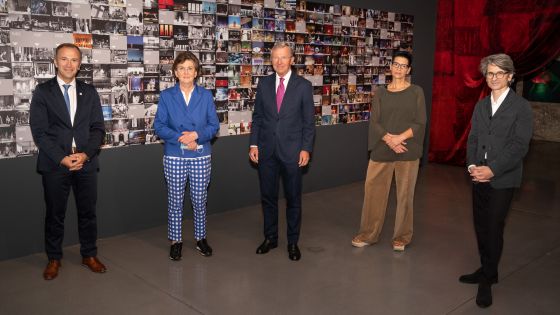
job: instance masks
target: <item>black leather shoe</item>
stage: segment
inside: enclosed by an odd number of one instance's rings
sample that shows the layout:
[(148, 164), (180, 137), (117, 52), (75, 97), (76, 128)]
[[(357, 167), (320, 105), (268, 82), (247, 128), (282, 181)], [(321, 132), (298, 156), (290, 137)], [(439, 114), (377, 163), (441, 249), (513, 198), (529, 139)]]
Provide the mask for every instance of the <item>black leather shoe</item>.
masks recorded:
[(170, 251), (169, 258), (172, 260), (176, 261), (181, 260), (182, 254), (182, 242), (179, 242), (175, 243), (170, 246)]
[(470, 274), (461, 275), (459, 278), (459, 281), (463, 283), (472, 284), (478, 284), (480, 279), (482, 278), (483, 274), (482, 275), (482, 270), (479, 268), (474, 272)]
[[(463, 283), (472, 284), (479, 284), (484, 278), (481, 267), (474, 272), (470, 274), (461, 275), (458, 280)], [(490, 284), (494, 284), (498, 282), (497, 278), (493, 279), (492, 278), (489, 282)]]
[(492, 305), (492, 299), (491, 286), (492, 284), (485, 280), (484, 280), (479, 283), (478, 290), (476, 298), (476, 303), (479, 307), (484, 308), (486, 308)]
[(295, 261), (297, 261), (301, 259), (301, 253), (297, 245), (298, 244), (289, 244), (288, 247), (288, 251), (289, 259)]
[(261, 245), (257, 248), (256, 253), (259, 254), (265, 254), (269, 252), (269, 250), (276, 248), (278, 245), (276, 241), (272, 241), (268, 239), (265, 239)]
[(202, 239), (196, 242), (196, 248), (200, 253), (200, 254), (206, 257), (208, 257), (212, 255), (212, 249), (208, 244), (206, 239)]

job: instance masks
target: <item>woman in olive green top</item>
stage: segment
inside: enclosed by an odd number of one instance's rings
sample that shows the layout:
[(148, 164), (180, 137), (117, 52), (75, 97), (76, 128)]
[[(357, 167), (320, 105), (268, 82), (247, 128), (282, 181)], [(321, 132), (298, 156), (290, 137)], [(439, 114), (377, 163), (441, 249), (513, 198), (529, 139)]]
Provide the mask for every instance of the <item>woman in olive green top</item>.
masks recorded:
[(384, 222), (389, 192), (394, 174), (396, 182), (397, 205), (394, 231), (392, 241), (393, 250), (402, 251), (411, 242), (413, 231), (413, 199), (419, 164), (419, 159), (422, 155), (426, 120), (425, 100), (423, 91), (421, 87), (409, 83), (406, 78), (411, 69), (412, 56), (408, 52), (398, 51), (393, 56), (391, 67), (392, 81), (386, 88), (379, 87), (374, 98), (369, 128), (368, 150), (370, 151), (370, 157), (365, 184), (365, 190), (360, 229), (359, 233), (352, 239), (352, 245), (356, 247), (363, 247), (377, 242)]

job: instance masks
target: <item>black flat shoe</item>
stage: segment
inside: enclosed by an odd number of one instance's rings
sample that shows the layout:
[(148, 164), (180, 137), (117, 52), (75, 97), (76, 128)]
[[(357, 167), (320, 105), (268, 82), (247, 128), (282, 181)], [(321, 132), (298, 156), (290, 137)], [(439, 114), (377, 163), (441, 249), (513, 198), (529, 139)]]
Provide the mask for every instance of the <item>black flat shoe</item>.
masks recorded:
[(175, 243), (170, 246), (170, 251), (169, 258), (172, 260), (176, 261), (181, 260), (182, 254), (182, 242), (179, 242)]
[[(459, 282), (469, 284), (479, 284), (483, 279), (484, 281), (484, 276), (481, 267), (474, 272), (470, 274), (461, 275), (459, 278)], [(498, 282), (497, 278), (493, 279), (492, 278), (489, 282), (490, 284), (494, 284)]]
[(206, 257), (208, 257), (212, 255), (212, 249), (207, 242), (207, 240), (206, 239), (202, 239), (196, 242), (196, 248), (200, 253), (200, 254)]
[(278, 246), (276, 241), (274, 241), (274, 242), (268, 239), (265, 239), (261, 245), (257, 248), (256, 253), (259, 254), (265, 254), (269, 252), (269, 250), (276, 248)]
[(297, 261), (301, 259), (301, 253), (297, 245), (298, 244), (289, 244), (288, 247), (288, 255), (290, 260)]
[(484, 280), (479, 283), (478, 290), (476, 298), (476, 303), (479, 307), (484, 308), (486, 308), (492, 305), (492, 298), (491, 285), (492, 284), (487, 281)]

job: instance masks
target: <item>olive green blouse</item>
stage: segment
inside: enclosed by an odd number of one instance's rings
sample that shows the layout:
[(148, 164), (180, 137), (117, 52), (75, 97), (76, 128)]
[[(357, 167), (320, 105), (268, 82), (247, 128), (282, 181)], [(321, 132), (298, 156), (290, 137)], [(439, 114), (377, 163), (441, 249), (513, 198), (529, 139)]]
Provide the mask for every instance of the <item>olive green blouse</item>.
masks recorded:
[[(412, 84), (408, 88), (397, 92), (391, 92), (382, 86), (378, 88), (374, 97), (373, 102), (369, 128), (368, 141), (368, 148), (371, 160), (380, 162), (403, 161), (410, 161), (418, 159), (422, 156), (426, 121), (426, 112), (425, 99), (423, 89), (419, 86)], [(385, 134), (389, 133), (397, 135), (408, 129), (412, 128), (413, 137), (406, 140), (406, 144), (407, 152), (398, 154), (388, 147), (382, 139)]]

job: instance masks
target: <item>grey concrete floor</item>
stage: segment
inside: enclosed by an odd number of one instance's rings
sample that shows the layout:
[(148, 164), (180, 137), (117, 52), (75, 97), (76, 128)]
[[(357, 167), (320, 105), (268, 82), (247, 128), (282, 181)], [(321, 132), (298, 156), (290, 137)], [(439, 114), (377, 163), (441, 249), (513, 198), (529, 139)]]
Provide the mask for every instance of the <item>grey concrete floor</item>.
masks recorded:
[[(481, 310), (475, 305), (476, 286), (458, 283), (457, 276), (475, 270), (479, 265), (472, 223), (469, 180), (463, 167), (429, 164), (421, 169), (416, 191), (415, 212), (415, 234), (412, 243), (403, 254), (393, 252), (390, 245), (394, 218), (394, 194), (391, 194), (387, 218), (380, 243), (360, 250), (351, 246), (350, 242), (359, 225), (363, 192), (363, 182), (356, 183), (304, 195), (304, 208), (301, 239), (302, 261), (291, 262), (287, 256), (285, 235), (281, 234), (279, 247), (265, 255), (256, 255), (255, 250), (261, 241), (262, 218), (258, 205), (208, 216), (208, 239), (215, 251), (211, 258), (201, 257), (194, 248), (192, 221), (185, 221), (183, 261), (175, 262), (169, 260), (165, 226), (100, 240), (99, 245), (100, 257), (110, 270), (105, 274), (94, 274), (81, 267), (78, 246), (66, 247), (60, 276), (52, 281), (43, 281), (41, 274), (46, 262), (44, 253), (0, 262), (0, 314), (328, 314), (560, 314), (560, 145), (536, 141), (531, 147), (522, 188), (517, 191), (506, 227), (505, 246), (501, 263), (499, 283), (493, 287), (494, 303), (489, 309)], [(282, 219), (280, 231), (285, 231), (285, 223)]]

